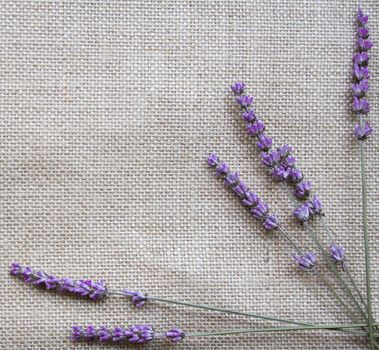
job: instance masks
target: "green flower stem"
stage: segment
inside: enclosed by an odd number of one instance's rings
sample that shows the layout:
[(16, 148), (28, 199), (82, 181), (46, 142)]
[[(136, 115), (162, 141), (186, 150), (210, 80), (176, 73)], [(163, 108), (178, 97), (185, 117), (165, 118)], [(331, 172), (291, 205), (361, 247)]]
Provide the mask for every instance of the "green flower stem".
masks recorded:
[(304, 226), (307, 232), (321, 253), (325, 262), (326, 262), (328, 266), (333, 273), (334, 275), (341, 285), (341, 286), (349, 296), (354, 303), (357, 307), (360, 312), (367, 322), (367, 317), (364, 311), (352, 293), (349, 287), (343, 279), (339, 272), (332, 261), (330, 259), (327, 253), (319, 241), (314, 232), (310, 228), (307, 222), (304, 222)]
[[(149, 300), (171, 304), (179, 305), (194, 308), (223, 313), (236, 315), (253, 318), (271, 321), (282, 323), (295, 325), (302, 326), (314, 326), (314, 324), (304, 322), (300, 321), (294, 321), (275, 317), (271, 316), (265, 316), (253, 313), (249, 313), (232, 310), (208, 305), (201, 304), (197, 304), (169, 299), (164, 298), (155, 296), (150, 296), (150, 294), (147, 298)], [(344, 326), (339, 331), (351, 333), (358, 335), (362, 335), (363, 332), (348, 329), (344, 329)], [(125, 293), (114, 291), (108, 291), (108, 294), (117, 295), (125, 297)], [(367, 335), (366, 333), (363, 334)]]
[[(204, 337), (217, 336), (237, 334), (252, 333), (272, 333), (292, 331), (307, 330), (319, 330), (323, 329), (332, 330), (340, 330), (341, 328), (346, 329), (361, 328), (367, 326), (367, 324), (362, 323), (360, 324), (356, 324), (334, 325), (330, 324), (322, 325), (302, 326), (294, 327), (295, 326), (289, 327), (270, 327), (266, 328), (244, 329), (230, 329), (212, 332), (202, 333), (190, 333), (186, 334), (186, 337)], [(367, 335), (365, 333), (361, 332), (362, 337)], [(379, 335), (375, 335), (375, 337), (379, 337)]]
[[(363, 210), (362, 211), (362, 215), (364, 238), (365, 260), (366, 282), (366, 294), (367, 302), (368, 324), (370, 344), (371, 349), (374, 349), (373, 324), (374, 321), (372, 311), (372, 303), (370, 277), (371, 274), (370, 269), (370, 261), (369, 244), (368, 233), (367, 210), (367, 198), (366, 177), (365, 154), (365, 150), (364, 141), (360, 141), (360, 157), (361, 179), (362, 201)], [(361, 113), (360, 118), (360, 123), (361, 127), (364, 127), (364, 117)]]
[[(361, 292), (357, 286), (355, 281), (349, 270), (349, 269), (346, 263), (345, 262), (343, 269), (343, 270), (346, 274), (353, 288), (358, 295), (361, 302), (365, 309), (367, 310), (367, 305), (365, 300)], [(327, 224), (325, 218), (321, 215), (319, 218), (322, 225), (329, 238), (331, 245), (335, 242), (333, 234), (331, 230)]]

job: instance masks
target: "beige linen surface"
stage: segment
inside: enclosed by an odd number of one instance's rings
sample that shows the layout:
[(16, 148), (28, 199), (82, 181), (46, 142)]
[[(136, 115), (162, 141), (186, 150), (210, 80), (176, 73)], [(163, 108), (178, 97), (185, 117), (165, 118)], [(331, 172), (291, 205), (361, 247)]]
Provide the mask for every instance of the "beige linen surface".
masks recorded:
[[(362, 289), (364, 281), (363, 244), (361, 217), (358, 146), (352, 135), (354, 120), (350, 113), (350, 82), (355, 35), (354, 18), (358, 3), (354, 1), (104, 1), (34, 1), (0, 0), (1, 87), (0, 96), (1, 251), (0, 262), (0, 349), (110, 349), (109, 345), (71, 344), (68, 331), (72, 324), (118, 325), (149, 322), (160, 332), (176, 325), (189, 332), (261, 326), (271, 323), (152, 303), (137, 312), (126, 300), (114, 297), (95, 303), (34, 288), (8, 276), (8, 265), (12, 260), (39, 267), (63, 277), (105, 279), (110, 288), (117, 290), (127, 287), (156, 295), (311, 322), (349, 322), (343, 311), (314, 277), (298, 272), (290, 256), (293, 252), (280, 236), (267, 237), (235, 198), (208, 169), (205, 160), (210, 151), (217, 150), (272, 207), (292, 233), (307, 248), (310, 244), (301, 228), (291, 218), (290, 205), (277, 185), (273, 183), (261, 167), (251, 139), (246, 135), (237, 109), (226, 89), (229, 84), (238, 79), (246, 81), (255, 97), (255, 108), (278, 145), (288, 142), (293, 145), (301, 167), (323, 201), (328, 220), (347, 250), (352, 269)], [(366, 349), (365, 340), (331, 332), (314, 332), (273, 335), (249, 335), (220, 338), (187, 339), (176, 349)], [(369, 225), (372, 253), (374, 306), (378, 317), (379, 286), (378, 263), (379, 184), (377, 179), (379, 138), (377, 133), (368, 143)], [(379, 4), (375, 0), (362, 3), (370, 17), (370, 27), (375, 46), (371, 53), (371, 122), (379, 131)], [(172, 349), (172, 345), (159, 340), (147, 346), (151, 349)]]

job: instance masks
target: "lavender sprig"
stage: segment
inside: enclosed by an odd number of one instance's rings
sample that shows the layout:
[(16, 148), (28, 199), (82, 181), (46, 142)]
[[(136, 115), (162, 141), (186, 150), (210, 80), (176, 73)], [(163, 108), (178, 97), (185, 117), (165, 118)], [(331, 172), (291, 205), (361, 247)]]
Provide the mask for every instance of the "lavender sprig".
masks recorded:
[(238, 173), (230, 171), (228, 164), (220, 160), (216, 153), (212, 153), (208, 158), (208, 165), (216, 169), (216, 175), (224, 179), (224, 183), (233, 190), (235, 194), (239, 197), (243, 204), (249, 209), (252, 216), (257, 220), (261, 222), (265, 230), (270, 231), (277, 229), (279, 226), (279, 220), (277, 216), (269, 213), (269, 206), (260, 199), (256, 193), (252, 192), (240, 178)]
[(66, 292), (96, 301), (104, 298), (107, 294), (107, 288), (105, 282), (103, 281), (82, 280), (76, 281), (69, 278), (59, 278), (53, 275), (49, 275), (43, 271), (34, 269), (29, 266), (23, 267), (18, 262), (13, 262), (10, 267), (10, 274), (19, 277), (26, 283), (40, 286), (48, 289), (52, 289), (61, 292)]
[(369, 57), (366, 52), (373, 46), (372, 42), (368, 39), (369, 35), (369, 31), (366, 25), (368, 21), (368, 16), (364, 14), (361, 8), (359, 7), (357, 17), (358, 26), (357, 33), (358, 37), (356, 49), (353, 59), (355, 63), (353, 76), (356, 82), (352, 85), (353, 95), (353, 110), (359, 117), (359, 123), (355, 127), (355, 136), (360, 142), (361, 183), (362, 195), (362, 207), (363, 205), (362, 215), (364, 239), (365, 255), (366, 294), (367, 304), (368, 324), (370, 344), (371, 349), (378, 345), (374, 342), (373, 330), (373, 325), (374, 321), (372, 308), (370, 258), (367, 217), (367, 199), (365, 153), (364, 141), (372, 134), (373, 130), (367, 121), (365, 121), (365, 114), (369, 113), (370, 108), (369, 101), (364, 97), (369, 88), (368, 84), (369, 74), (368, 65)]

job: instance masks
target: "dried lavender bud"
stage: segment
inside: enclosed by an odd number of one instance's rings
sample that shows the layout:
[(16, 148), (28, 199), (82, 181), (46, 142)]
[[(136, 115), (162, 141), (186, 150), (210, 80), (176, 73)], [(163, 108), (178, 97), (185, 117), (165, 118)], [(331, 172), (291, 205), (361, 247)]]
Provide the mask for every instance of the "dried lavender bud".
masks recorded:
[(369, 61), (369, 57), (367, 53), (365, 52), (357, 52), (353, 57), (353, 62), (358, 64), (359, 65), (365, 65)]
[(315, 267), (317, 260), (317, 256), (316, 254), (311, 252), (306, 252), (308, 253), (304, 253), (304, 255), (295, 255), (293, 256), (294, 260), (298, 263), (299, 268), (303, 270), (313, 270)]
[(359, 97), (362, 96), (368, 91), (369, 87), (368, 80), (366, 79), (364, 79), (359, 82), (360, 83), (352, 84), (351, 87), (354, 94), (355, 95)]
[(78, 295), (82, 297), (87, 297), (95, 301), (102, 299), (106, 296), (107, 292), (105, 281), (100, 281), (96, 282), (89, 280), (83, 280), (75, 281), (65, 278), (59, 278), (52, 275), (47, 275), (44, 271), (34, 270), (30, 266), (23, 267), (18, 263), (15, 262), (11, 264), (10, 271), (11, 274), (20, 278), (25, 282), (28, 283), (41, 286), (47, 289), (54, 289), (60, 292), (67, 292)]
[(143, 305), (144, 306), (148, 299), (146, 295), (142, 293), (137, 291), (133, 291), (126, 289), (123, 292), (125, 296), (130, 297), (133, 304), (135, 306), (140, 309)]
[(277, 217), (278, 216), (272, 215), (268, 215), (270, 216), (267, 216), (263, 223), (263, 226), (266, 230), (270, 231), (271, 230), (277, 229), (279, 225), (279, 221)]
[(298, 221), (302, 223), (308, 221), (310, 217), (310, 209), (308, 203), (305, 203), (297, 208), (293, 211), (293, 215), (298, 219)]
[(364, 98), (360, 98), (356, 96), (354, 96), (353, 109), (356, 113), (369, 113), (370, 110), (370, 106), (368, 101)]
[(359, 81), (363, 79), (369, 79), (369, 69), (366, 67), (361, 67), (356, 63), (355, 62), (353, 73), (356, 80)]
[(229, 167), (226, 163), (222, 161), (222, 162), (217, 165), (216, 170), (216, 175), (221, 176), (226, 175), (229, 171)]
[(237, 98), (237, 103), (243, 108), (247, 108), (251, 106), (253, 102), (253, 98), (252, 96), (244, 95)]
[(364, 140), (366, 139), (372, 134), (373, 130), (373, 129), (368, 122), (366, 122), (364, 128), (363, 126), (362, 128), (360, 124), (356, 124), (354, 132), (355, 137), (360, 140)]
[(333, 261), (338, 264), (341, 264), (343, 268), (344, 267), (345, 251), (343, 247), (344, 246), (338, 245), (335, 243), (334, 243), (329, 247), (330, 251), (330, 256)]
[(265, 152), (261, 154), (262, 161), (260, 162), (264, 165), (271, 168), (275, 167), (277, 164), (281, 159), (280, 153), (277, 151), (273, 150), (271, 151), (265, 154)]
[(108, 342), (112, 342), (116, 343), (122, 341), (126, 341), (130, 343), (140, 343), (140, 344), (148, 342), (154, 339), (155, 333), (153, 327), (150, 325), (135, 325), (128, 328), (116, 327), (113, 329), (108, 329), (107, 327), (103, 326), (97, 329), (92, 325), (90, 325), (85, 328), (77, 326), (72, 326), (71, 337), (73, 341), (78, 341), (82, 340), (91, 341)]
[(231, 89), (233, 93), (237, 96), (241, 95), (244, 91), (245, 87), (245, 83), (241, 82), (237, 82), (229, 87), (231, 88)]
[(363, 26), (366, 24), (367, 24), (368, 20), (368, 16), (363, 14), (362, 10), (360, 7), (358, 10), (357, 19), (358, 23)]
[[(224, 183), (234, 191), (238, 196), (241, 200), (244, 205), (250, 208), (250, 211), (253, 217), (261, 221), (263, 226), (267, 230), (273, 230), (279, 227), (279, 220), (274, 214), (268, 215), (269, 211), (268, 205), (262, 202), (256, 194), (249, 190), (246, 184), (240, 178), (238, 173), (234, 172), (228, 172), (224, 174)], [(208, 159), (208, 163), (211, 167), (216, 168), (216, 175), (220, 175), (217, 169), (219, 165), (218, 156), (212, 153)], [(229, 169), (229, 167), (225, 162), (221, 162), (225, 164), (225, 169)]]
[(289, 177), (292, 183), (297, 183), (303, 180), (303, 175), (301, 171), (297, 169), (291, 169), (290, 175)]
[(271, 173), (274, 179), (278, 181), (284, 181), (290, 176), (292, 169), (283, 165), (281, 165), (278, 167), (273, 169)]
[(308, 205), (310, 213), (313, 215), (320, 214), (323, 206), (321, 201), (319, 200), (317, 196), (314, 196), (312, 200), (308, 201), (307, 205)]
[(185, 334), (181, 329), (177, 328), (173, 328), (165, 334), (168, 339), (175, 343), (179, 342), (183, 340), (185, 336)]
[(244, 112), (242, 116), (245, 121), (249, 123), (252, 122), (256, 120), (256, 117), (254, 113), (254, 110), (250, 109), (252, 110), (246, 111)]
[(369, 40), (367, 39), (359, 38), (357, 42), (357, 43), (359, 50), (366, 51), (372, 48), (373, 47), (373, 43)]
[(368, 28), (362, 27), (360, 27), (357, 29), (358, 35), (361, 39), (362, 38), (366, 39), (369, 35), (369, 31)]
[(265, 127), (264, 123), (260, 120), (256, 120), (253, 124), (248, 124), (246, 127), (248, 134), (251, 135), (257, 136), (263, 133)]
[(258, 135), (258, 140), (259, 140), (257, 144), (258, 148), (263, 151), (267, 151), (271, 148), (272, 144), (272, 139), (269, 137), (263, 134), (259, 134), (261, 135)]
[(296, 187), (295, 191), (293, 193), (295, 196), (296, 197), (300, 199), (303, 199), (309, 196), (311, 189), (312, 186), (310, 182), (309, 181), (306, 181), (299, 183)]

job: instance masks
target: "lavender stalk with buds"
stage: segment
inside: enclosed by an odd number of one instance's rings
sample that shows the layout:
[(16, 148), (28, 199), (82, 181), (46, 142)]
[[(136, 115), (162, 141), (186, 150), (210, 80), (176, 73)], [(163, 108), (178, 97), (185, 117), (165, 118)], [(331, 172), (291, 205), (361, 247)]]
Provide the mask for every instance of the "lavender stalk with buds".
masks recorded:
[(367, 51), (371, 49), (373, 44), (369, 39), (369, 29), (367, 28), (368, 16), (364, 14), (360, 7), (357, 16), (357, 38), (356, 51), (353, 57), (354, 66), (353, 75), (354, 82), (351, 87), (353, 94), (353, 103), (352, 108), (354, 112), (359, 118), (359, 124), (356, 123), (354, 135), (360, 142), (361, 184), (362, 194), (362, 207), (363, 205), (362, 215), (364, 239), (365, 255), (366, 291), (366, 298), (367, 302), (366, 306), (368, 318), (368, 324), (370, 344), (371, 349), (375, 348), (373, 325), (374, 321), (372, 309), (370, 257), (367, 218), (367, 199), (365, 153), (364, 141), (372, 134), (373, 129), (367, 121), (365, 121), (365, 116), (370, 112), (370, 105), (365, 96), (369, 88), (369, 71), (368, 67), (369, 57)]

